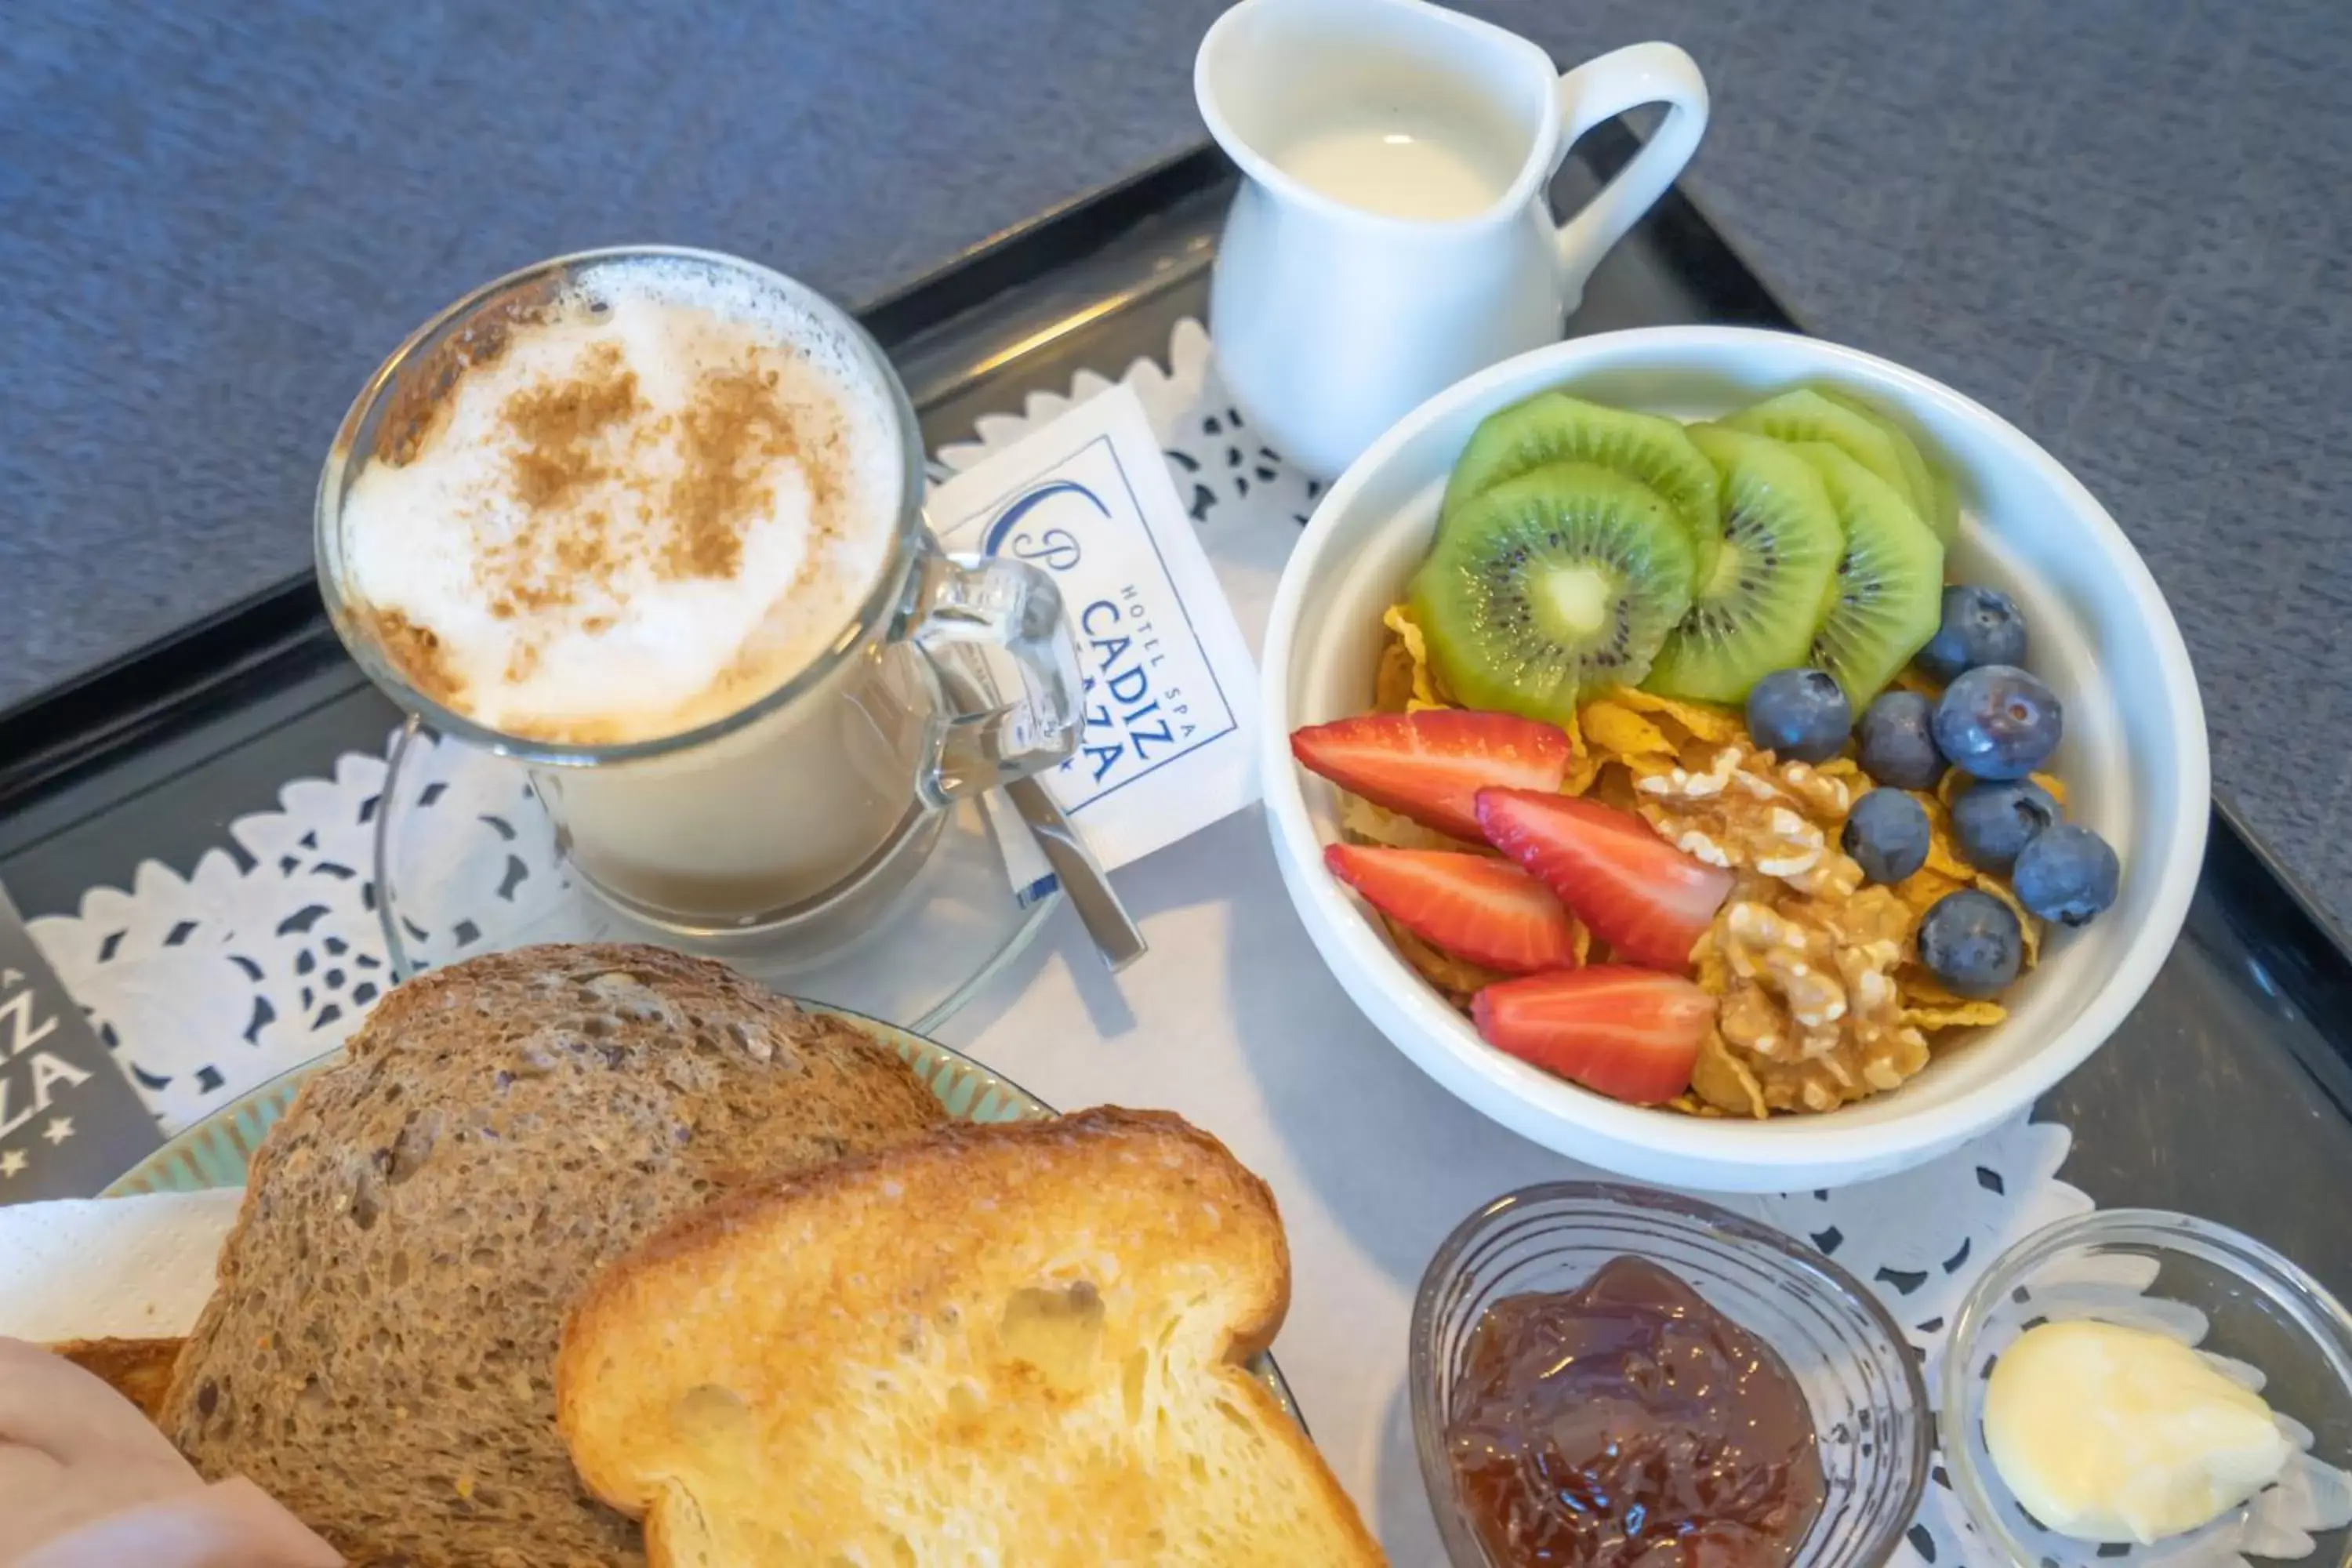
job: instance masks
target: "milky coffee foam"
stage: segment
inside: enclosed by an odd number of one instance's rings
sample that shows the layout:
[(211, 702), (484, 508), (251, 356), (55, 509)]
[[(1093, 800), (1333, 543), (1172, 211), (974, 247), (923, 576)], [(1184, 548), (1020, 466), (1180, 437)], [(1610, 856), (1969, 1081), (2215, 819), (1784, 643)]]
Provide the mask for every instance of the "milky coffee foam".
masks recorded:
[(344, 589), (412, 686), (499, 732), (542, 741), (613, 744), (677, 734), (735, 712), (801, 671), (849, 624), (887, 563), (899, 513), (904, 464), (891, 405), (837, 331), (764, 282), (683, 259), (643, 258), (604, 264), (483, 334), (446, 391), (404, 410), (396, 395), (382, 451), (361, 469), (341, 503)]

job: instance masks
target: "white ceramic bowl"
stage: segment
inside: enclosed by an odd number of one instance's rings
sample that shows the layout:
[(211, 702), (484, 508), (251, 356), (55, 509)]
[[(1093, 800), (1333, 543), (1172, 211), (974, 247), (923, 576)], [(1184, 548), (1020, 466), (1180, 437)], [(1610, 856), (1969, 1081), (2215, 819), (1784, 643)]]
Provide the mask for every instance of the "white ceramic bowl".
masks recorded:
[[(2179, 629), (2144, 563), (2100, 504), (2043, 449), (1987, 409), (1927, 377), (1853, 350), (1799, 336), (1735, 328), (1671, 326), (1579, 338), (1516, 358), (1459, 384), (1416, 409), (1352, 465), (1319, 503), (1280, 581), (1265, 647), (1262, 761), (1268, 820), (1285, 883), (1319, 951), (1356, 1003), (1397, 1047), (1456, 1096), (1522, 1135), (1573, 1157), (1644, 1181), (1705, 1190), (1779, 1191), (1841, 1184), (1907, 1168), (1945, 1152), (2029, 1104), (2104, 1043), (2147, 990), (2180, 930), (2201, 864), (2210, 800), (2202, 703)], [(1327, 873), (1320, 852), (1337, 835), (1335, 790), (1295, 765), (1286, 745), (1293, 729), (1366, 710), (1382, 637), (1381, 619), (1426, 552), (1448, 468), (1483, 416), (1544, 388), (1561, 384), (1591, 400), (1700, 419), (1807, 380), (1849, 387), (1906, 421), (1959, 485), (1965, 521), (1947, 575), (2007, 589), (2029, 618), (2031, 667), (2061, 695), (2067, 726), (2052, 769), (2068, 784), (2070, 816), (2105, 834), (2124, 864), (2119, 902), (2082, 931), (2051, 931), (2041, 965), (2010, 994), (2011, 1017), (1948, 1051), (1900, 1089), (1831, 1113), (1754, 1121), (1701, 1119), (1618, 1103), (1501, 1054), (1397, 957), (1370, 911)]]

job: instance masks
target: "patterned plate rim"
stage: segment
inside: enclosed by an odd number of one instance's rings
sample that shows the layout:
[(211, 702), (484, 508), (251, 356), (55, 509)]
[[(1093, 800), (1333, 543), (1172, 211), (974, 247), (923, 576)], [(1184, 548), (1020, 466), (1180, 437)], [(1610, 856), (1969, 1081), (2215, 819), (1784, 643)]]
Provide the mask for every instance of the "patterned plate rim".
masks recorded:
[[(291, 1068), (192, 1123), (105, 1188), (100, 1196), (110, 1197), (241, 1185), (252, 1155), (308, 1079), (342, 1058), (337, 1050)], [(846, 1008), (794, 999), (801, 1009), (849, 1021), (891, 1046), (956, 1120), (979, 1122), (1040, 1120), (1058, 1114), (1051, 1106), (1011, 1079), (959, 1051), (915, 1032)], [(1300, 1429), (1308, 1429), (1293, 1394), (1271, 1354), (1262, 1353), (1246, 1364)]]

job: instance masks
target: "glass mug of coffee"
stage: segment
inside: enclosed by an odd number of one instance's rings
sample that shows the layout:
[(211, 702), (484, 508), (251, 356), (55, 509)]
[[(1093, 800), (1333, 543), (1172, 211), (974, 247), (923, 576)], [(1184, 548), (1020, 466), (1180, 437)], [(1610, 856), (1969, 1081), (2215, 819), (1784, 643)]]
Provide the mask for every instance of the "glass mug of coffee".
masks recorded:
[[(409, 713), (443, 734), (525, 762), (575, 873), (625, 912), (681, 932), (725, 932), (864, 919), (919, 869), (955, 798), (1058, 764), (1076, 750), (1082, 710), (1075, 640), (1050, 578), (1024, 563), (950, 560), (923, 523), (921, 437), (905, 391), (877, 344), (845, 314), (793, 279), (723, 254), (635, 247), (560, 257), (488, 284), (424, 325), (377, 371), (343, 420), (323, 469), (315, 513), (318, 576), (333, 626), (368, 675)], [(950, 695), (939, 672), (960, 643), (1021, 674), (1016, 701)]]

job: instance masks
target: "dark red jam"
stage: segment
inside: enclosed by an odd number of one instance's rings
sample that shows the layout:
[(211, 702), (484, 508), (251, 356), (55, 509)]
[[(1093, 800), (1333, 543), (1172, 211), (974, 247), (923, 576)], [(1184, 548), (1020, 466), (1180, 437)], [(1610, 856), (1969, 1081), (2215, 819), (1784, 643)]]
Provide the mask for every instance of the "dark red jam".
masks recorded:
[(1824, 1484), (1815, 1430), (1801, 1388), (1771, 1348), (1707, 1303), (1674, 1274), (1641, 1259), (1616, 1258), (1574, 1293), (1517, 1295), (1494, 1302), (1474, 1329), (1446, 1428), (1451, 1458), (1467, 1512), (1492, 1558), (1516, 1568), (1777, 1568), (1790, 1563), (1823, 1507)]

